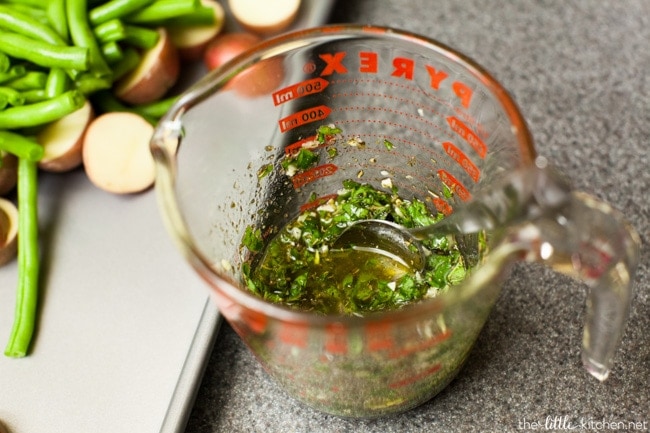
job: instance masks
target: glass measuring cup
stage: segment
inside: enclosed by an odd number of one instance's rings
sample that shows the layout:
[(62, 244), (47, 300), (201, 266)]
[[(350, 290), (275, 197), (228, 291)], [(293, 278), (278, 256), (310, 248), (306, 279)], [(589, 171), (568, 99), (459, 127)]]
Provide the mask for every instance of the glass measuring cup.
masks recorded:
[[(383, 28), (345, 25), (305, 30), (272, 39), (214, 72), (185, 93), (161, 121), (151, 143), (157, 167), (156, 187), (167, 226), (186, 259), (205, 280), (221, 313), (269, 372), (292, 396), (319, 410), (347, 417), (373, 417), (404, 411), (428, 400), (447, 385), (463, 365), (497, 297), (509, 267), (518, 260), (540, 261), (587, 284), (588, 290), (582, 361), (592, 375), (602, 380), (606, 378), (627, 317), (632, 282), (638, 256), (638, 235), (613, 208), (578, 191), (557, 212), (534, 214), (517, 225), (498, 227), (486, 233), (487, 248), (476, 256), (477, 265), (466, 280), (435, 297), (397, 310), (357, 316), (319, 315), (268, 303), (249, 292), (242, 281), (241, 266), (251, 254), (241, 243), (247, 227), (257, 227), (267, 239), (301, 211), (318, 208), (340, 189), (343, 180), (352, 179), (382, 188), (396, 188), (402, 198), (418, 198), (445, 215), (512, 171), (532, 166), (536, 160), (532, 140), (521, 114), (505, 90), (476, 63), (436, 42), (409, 33)], [(281, 166), (284, 155), (303, 146), (312, 146), (320, 158), (315, 166), (288, 176)], [(318, 142), (317, 128), (330, 123), (342, 129), (343, 140)], [(554, 185), (524, 182), (523, 188), (542, 195)], [(472, 238), (457, 238), (457, 242), (473, 244)]]

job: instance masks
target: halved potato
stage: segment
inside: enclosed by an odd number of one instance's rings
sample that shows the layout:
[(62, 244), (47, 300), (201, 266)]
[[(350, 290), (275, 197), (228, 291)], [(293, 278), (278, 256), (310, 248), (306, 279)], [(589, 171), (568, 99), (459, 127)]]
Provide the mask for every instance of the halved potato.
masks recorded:
[(177, 48), (173, 43), (166, 28), (158, 28), (160, 37), (156, 45), (150, 49), (144, 52), (139, 65), (116, 83), (114, 90), (116, 96), (123, 101), (135, 105), (153, 102), (161, 98), (178, 80), (180, 69), (180, 60)]
[(18, 211), (14, 203), (6, 199), (0, 198), (0, 267), (10, 261), (16, 256), (17, 248), (18, 216)]
[(213, 0), (201, 0), (201, 4), (212, 9), (214, 17), (214, 23), (207, 25), (183, 26), (172, 26), (168, 28), (172, 42), (177, 47), (181, 60), (194, 61), (201, 59), (206, 48), (210, 41), (219, 35), (224, 26), (225, 18), (225, 13), (221, 4)]
[(60, 119), (49, 124), (37, 134), (37, 141), (43, 146), (44, 154), (37, 166), (45, 171), (58, 172), (63, 172), (68, 171), (77, 167), (82, 163), (82, 148), (84, 135), (94, 115), (93, 109), (91, 103), (86, 101), (82, 108)]

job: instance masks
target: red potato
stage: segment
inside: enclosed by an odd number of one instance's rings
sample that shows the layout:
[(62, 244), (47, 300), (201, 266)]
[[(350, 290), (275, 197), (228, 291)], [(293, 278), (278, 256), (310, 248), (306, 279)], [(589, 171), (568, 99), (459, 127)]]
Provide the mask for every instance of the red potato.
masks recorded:
[(42, 170), (53, 172), (63, 172), (71, 170), (79, 166), (82, 162), (82, 151), (84, 135), (89, 125), (94, 117), (94, 112), (91, 103), (86, 101), (82, 108), (60, 119), (49, 124), (37, 134), (37, 141), (44, 147), (44, 154), (38, 165)]
[[(235, 78), (230, 85), (240, 94), (247, 97), (254, 97), (268, 94), (279, 87), (283, 80), (285, 75), (282, 59), (277, 58), (262, 60)], [(262, 40), (259, 36), (249, 33), (228, 33), (219, 36), (208, 45), (204, 55), (204, 62), (208, 70), (216, 69), (243, 52), (253, 47)]]
[(214, 23), (209, 25), (189, 26), (177, 26), (168, 28), (172, 42), (177, 47), (181, 60), (192, 61), (200, 60), (209, 42), (219, 35), (224, 26), (225, 18), (225, 13), (221, 4), (213, 0), (201, 0), (202, 5), (209, 7), (213, 10), (214, 18)]
[(126, 112), (110, 112), (99, 116), (92, 121), (85, 135), (83, 146), (83, 162), (86, 174), (92, 183), (100, 189), (117, 194), (126, 194), (140, 192), (153, 185), (155, 176), (154, 160), (149, 150), (149, 143), (154, 130), (153, 126), (137, 114)]
[(15, 187), (17, 180), (17, 160), (16, 156), (7, 152), (0, 151), (0, 195), (4, 195), (10, 191)]
[(204, 54), (204, 62), (208, 70), (216, 69), (229, 61), (238, 55), (251, 48), (262, 41), (260, 37), (253, 34), (240, 32), (238, 33), (228, 33), (220, 35), (209, 43)]
[(266, 35), (277, 33), (284, 30), (292, 24), (296, 17), (300, 8), (301, 0), (229, 0), (228, 5), (234, 17), (239, 24), (246, 29), (255, 33)]
[(267, 95), (278, 89), (284, 80), (285, 74), (283, 60), (277, 57), (266, 59), (260, 61), (234, 79), (233, 82), (235, 89), (240, 95), (251, 98)]
[(177, 81), (180, 73), (180, 59), (177, 48), (172, 42), (169, 32), (163, 28), (158, 28), (160, 36), (158, 42), (155, 46), (144, 52), (140, 64), (132, 71), (118, 81), (114, 88), (115, 95), (123, 101), (135, 105), (153, 102), (161, 98)]
[(16, 256), (17, 248), (18, 216), (18, 211), (14, 203), (6, 199), (0, 198), (0, 267), (10, 261)]

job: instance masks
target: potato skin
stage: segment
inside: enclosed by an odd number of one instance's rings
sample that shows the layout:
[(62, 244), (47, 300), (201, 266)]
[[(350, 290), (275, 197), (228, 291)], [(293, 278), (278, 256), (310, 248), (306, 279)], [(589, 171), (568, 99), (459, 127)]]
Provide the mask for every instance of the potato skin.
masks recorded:
[(301, 1), (296, 0), (291, 11), (291, 13), (276, 21), (270, 20), (264, 23), (257, 23), (250, 20), (250, 13), (246, 13), (250, 10), (250, 7), (254, 7), (253, 3), (249, 1), (229, 0), (229, 7), (234, 17), (238, 24), (248, 31), (264, 36), (264, 37), (273, 35), (285, 30), (295, 21), (301, 6)]
[(15, 186), (17, 181), (17, 158), (13, 155), (9, 153), (4, 153), (0, 152), (0, 157), (1, 161), (0, 168), (0, 196), (6, 194), (12, 190)]
[(127, 103), (135, 105), (150, 103), (160, 99), (177, 82), (180, 72), (180, 57), (177, 49), (171, 39), (167, 30), (163, 28), (159, 28), (160, 39), (157, 45), (144, 53), (142, 61), (136, 69), (120, 79), (116, 84), (115, 93), (118, 98)]
[(224, 27), (225, 19), (225, 12), (221, 4), (214, 0), (201, 0), (201, 4), (206, 7), (213, 9), (215, 18), (215, 25), (203, 26), (187, 28), (170, 28), (170, 36), (177, 48), (182, 62), (192, 62), (201, 60), (208, 45), (211, 41), (221, 34)]
[[(8, 200), (0, 198), (0, 266), (1, 266), (9, 262), (16, 256), (17, 250), (17, 243), (16, 228), (18, 215), (17, 214), (18, 212), (14, 204)], [(10, 233), (10, 225), (13, 225), (12, 233)], [(7, 240), (7, 236), (11, 237)]]

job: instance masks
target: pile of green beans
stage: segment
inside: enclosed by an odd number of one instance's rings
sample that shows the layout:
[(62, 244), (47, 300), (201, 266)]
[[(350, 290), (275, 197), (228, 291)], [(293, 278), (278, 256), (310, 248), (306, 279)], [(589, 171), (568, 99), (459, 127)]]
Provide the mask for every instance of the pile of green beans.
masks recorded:
[(43, 155), (43, 148), (35, 138), (40, 128), (81, 108), (88, 99), (98, 112), (113, 111), (134, 111), (154, 124), (173, 101), (173, 97), (145, 106), (137, 107), (124, 105), (111, 94), (114, 82), (138, 66), (143, 50), (153, 47), (158, 41), (157, 28), (172, 25), (209, 24), (214, 18), (210, 8), (201, 5), (200, 0), (114, 0), (104, 1), (82, 0), (0, 0), (0, 152), (12, 153), (18, 157), (17, 202), (19, 211), (18, 258), (18, 283), (14, 321), (5, 355), (11, 357), (27, 356), (35, 327), (39, 281), (39, 258), (41, 254), (38, 235), (37, 186), (39, 161)]

